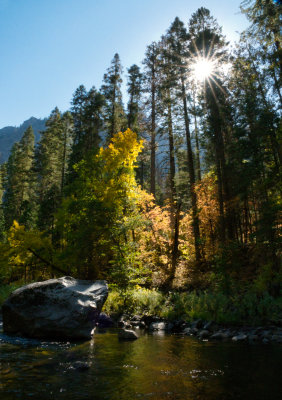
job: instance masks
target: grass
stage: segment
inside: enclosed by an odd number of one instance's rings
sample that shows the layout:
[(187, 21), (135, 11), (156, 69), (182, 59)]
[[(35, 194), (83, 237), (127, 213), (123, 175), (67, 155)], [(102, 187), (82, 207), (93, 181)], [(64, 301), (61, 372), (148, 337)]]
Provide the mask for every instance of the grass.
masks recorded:
[(221, 324), (244, 324), (253, 325), (270, 323), (279, 323), (282, 319), (282, 297), (275, 299), (267, 293), (259, 296), (251, 291), (244, 294), (227, 295), (219, 292), (215, 293), (206, 291), (200, 292), (195, 291), (182, 293), (174, 292), (167, 294), (158, 291), (136, 287), (136, 288), (124, 291), (120, 291), (115, 288), (110, 293), (107, 301), (104, 307), (104, 311), (110, 314), (133, 314), (158, 316), (165, 319), (172, 320), (181, 320), (190, 321), (196, 319), (200, 319), (208, 321), (212, 320)]

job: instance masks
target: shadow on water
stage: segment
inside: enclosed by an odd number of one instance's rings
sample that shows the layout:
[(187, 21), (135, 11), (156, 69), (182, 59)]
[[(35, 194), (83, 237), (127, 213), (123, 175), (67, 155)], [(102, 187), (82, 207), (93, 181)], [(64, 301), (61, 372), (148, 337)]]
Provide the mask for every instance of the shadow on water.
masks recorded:
[(254, 400), (280, 399), (280, 373), (281, 347), (277, 345), (252, 345), (244, 344), (200, 342), (192, 338), (173, 335), (163, 335), (141, 334), (139, 340), (132, 342), (118, 342), (117, 331), (113, 329), (103, 333), (97, 333), (92, 341), (81, 343), (46, 342), (16, 338), (0, 333), (0, 398), (4, 400), (25, 399), (64, 399), (79, 400), (88, 399), (101, 400), (162, 399), (221, 400), (245, 399)]

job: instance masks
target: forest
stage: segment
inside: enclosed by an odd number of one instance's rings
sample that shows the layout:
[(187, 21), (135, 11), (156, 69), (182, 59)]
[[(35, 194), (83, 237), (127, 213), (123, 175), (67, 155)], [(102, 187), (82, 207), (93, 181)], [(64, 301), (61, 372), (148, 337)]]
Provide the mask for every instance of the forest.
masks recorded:
[[(140, 300), (148, 312), (154, 301), (164, 307), (167, 296), (170, 300), (164, 315), (182, 315), (189, 299), (191, 317), (204, 315), (211, 319), (244, 321), (257, 317), (276, 320), (281, 309), (281, 82), (282, 78), (281, 19), (281, 3), (267, 0), (244, 1), (240, 8), (249, 20), (249, 27), (240, 34), (240, 40), (231, 47), (217, 21), (205, 7), (197, 9), (188, 21), (181, 21), (177, 16), (160, 39), (148, 45), (140, 66), (134, 64), (124, 73), (119, 54), (115, 54), (104, 76), (101, 88), (79, 86), (74, 92), (69, 111), (61, 112), (56, 106), (49, 116), (39, 142), (35, 143), (31, 126), (13, 147), (7, 162), (0, 165), (0, 296), (2, 301), (12, 289), (22, 284), (57, 276), (69, 275), (81, 279), (106, 279), (112, 289), (107, 307), (115, 312), (121, 304)], [(123, 99), (121, 87), (124, 78), (127, 86), (126, 105)]]

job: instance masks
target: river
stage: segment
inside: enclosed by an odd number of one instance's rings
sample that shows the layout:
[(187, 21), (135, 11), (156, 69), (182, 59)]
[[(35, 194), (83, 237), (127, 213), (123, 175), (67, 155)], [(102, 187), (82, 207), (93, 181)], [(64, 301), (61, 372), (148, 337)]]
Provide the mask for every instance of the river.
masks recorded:
[(281, 400), (281, 366), (282, 346), (271, 344), (266, 345), (258, 344), (201, 342), (194, 338), (179, 335), (141, 334), (139, 339), (133, 342), (118, 342), (117, 331), (113, 329), (103, 333), (97, 331), (92, 341), (83, 343), (47, 342), (9, 337), (0, 332), (0, 400), (31, 399), (42, 400), (47, 399), (90, 400), (131, 400), (135, 399), (174, 400), (231, 400), (235, 399), (264, 400)]

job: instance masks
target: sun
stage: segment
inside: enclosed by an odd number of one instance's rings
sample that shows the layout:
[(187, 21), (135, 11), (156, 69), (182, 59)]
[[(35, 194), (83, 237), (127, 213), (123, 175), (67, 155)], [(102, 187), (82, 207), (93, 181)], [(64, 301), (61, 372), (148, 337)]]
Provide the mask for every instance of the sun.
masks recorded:
[(214, 70), (214, 62), (210, 59), (202, 57), (198, 57), (200, 58), (196, 58), (192, 66), (192, 71), (194, 78), (198, 81), (203, 81), (207, 79), (213, 74)]

